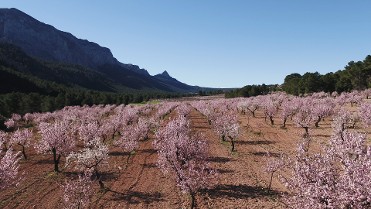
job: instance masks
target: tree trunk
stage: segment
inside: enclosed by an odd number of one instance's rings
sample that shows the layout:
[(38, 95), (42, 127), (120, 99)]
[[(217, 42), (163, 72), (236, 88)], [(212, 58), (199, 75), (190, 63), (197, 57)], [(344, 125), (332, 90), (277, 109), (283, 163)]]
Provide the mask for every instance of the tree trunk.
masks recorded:
[(272, 191), (271, 190), (271, 186), (274, 172), (271, 173), (270, 182), (268, 188), (268, 192)]
[(27, 160), (26, 151), (25, 153), (25, 148), (22, 144), (22, 153), (24, 157), (25, 160)]
[(55, 172), (59, 172), (59, 167), (58, 167), (61, 155), (58, 155), (57, 157), (56, 148), (52, 148), (53, 157), (54, 163), (54, 170)]
[(221, 137), (223, 142), (227, 140), (225, 140), (225, 135), (222, 135)]
[(283, 126), (281, 127), (285, 128), (286, 126), (286, 124), (287, 118), (284, 118), (283, 122)]
[(235, 150), (235, 146), (234, 139), (231, 137), (229, 137), (231, 142), (231, 152), (234, 152)]
[(272, 127), (274, 124), (273, 116), (269, 116), (269, 117)]
[(249, 109), (248, 109), (252, 114), (255, 119), (255, 111), (253, 111)]
[(95, 169), (94, 171), (97, 179), (100, 186), (100, 189), (103, 190), (105, 189), (103, 181), (101, 180), (101, 176), (99, 172)]
[(194, 209), (196, 206), (195, 194), (193, 193), (189, 194), (191, 195), (191, 209)]
[(319, 126), (319, 122), (321, 121), (321, 117), (319, 115), (318, 118), (316, 122), (315, 123), (315, 127), (318, 128)]
[(306, 138), (309, 137), (309, 130), (308, 129), (310, 128), (306, 127), (302, 127), (306, 130), (305, 131), (304, 137)]
[(129, 153), (127, 159), (126, 164), (127, 162), (127, 166), (128, 166), (131, 155), (131, 153)]

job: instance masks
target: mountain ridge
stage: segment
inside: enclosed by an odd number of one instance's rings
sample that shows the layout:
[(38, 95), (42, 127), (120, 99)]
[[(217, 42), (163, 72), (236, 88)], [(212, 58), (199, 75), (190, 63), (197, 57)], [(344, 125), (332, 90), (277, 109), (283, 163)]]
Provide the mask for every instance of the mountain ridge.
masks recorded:
[(0, 41), (16, 45), (23, 49), (28, 55), (47, 61), (62, 61), (71, 64), (76, 64), (88, 67), (96, 68), (98, 66), (104, 64), (120, 64), (108, 48), (100, 46), (99, 44), (82, 39), (79, 39), (70, 33), (59, 30), (53, 26), (42, 22), (15, 8), (9, 9), (0, 9)]
[(59, 30), (53, 26), (46, 24), (15, 8), (9, 9), (0, 9), (0, 42), (15, 45), (24, 51), (27, 55), (42, 61), (72, 65), (78, 65), (98, 72), (108, 80), (115, 82), (114, 86), (123, 86), (134, 89), (151, 89), (170, 92), (197, 92), (200, 87), (184, 84), (173, 78), (165, 71), (168, 76), (167, 78), (150, 75), (147, 70), (140, 68), (138, 65), (121, 63), (115, 58), (109, 48), (101, 46), (99, 44), (82, 39), (77, 38), (70, 33)]

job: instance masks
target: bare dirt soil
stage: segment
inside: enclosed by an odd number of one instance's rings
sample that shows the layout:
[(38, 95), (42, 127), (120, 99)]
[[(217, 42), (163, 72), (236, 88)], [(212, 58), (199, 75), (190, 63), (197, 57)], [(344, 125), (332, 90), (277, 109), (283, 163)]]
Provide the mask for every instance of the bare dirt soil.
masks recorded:
[[(231, 154), (229, 142), (221, 142), (208, 123), (204, 115), (194, 109), (189, 116), (193, 131), (202, 132), (209, 144), (210, 161), (212, 166), (219, 172), (219, 180), (213, 188), (205, 190), (197, 195), (197, 208), (286, 208), (284, 204), (280, 201), (282, 193), (286, 192), (284, 187), (275, 176), (272, 183), (272, 189), (269, 193), (267, 189), (271, 175), (265, 171), (265, 166), (269, 158), (265, 155), (269, 151), (273, 157), (278, 157), (280, 153), (293, 154), (296, 150), (296, 146), (305, 131), (300, 128), (295, 127), (291, 121), (287, 122), (286, 128), (279, 128), (283, 124), (279, 118), (275, 118), (276, 125), (271, 126), (269, 121), (265, 122), (263, 113), (258, 111), (255, 118), (249, 115), (240, 115), (241, 133), (236, 142), (236, 151)], [(134, 154), (126, 153), (118, 148), (110, 148), (110, 154), (109, 167), (104, 171), (103, 178), (107, 191), (100, 191), (98, 183), (94, 186), (95, 191), (90, 208), (189, 208), (191, 198), (186, 194), (181, 193), (173, 178), (162, 173), (156, 166), (157, 154), (152, 145), (154, 138), (153, 134), (148, 140), (140, 142), (140, 146)], [(52, 156), (36, 154), (34, 150), (29, 149), (29, 161), (21, 160), (20, 170), (23, 174), (23, 179), (18, 187), (10, 188), (0, 192), (0, 208), (63, 208), (63, 192), (60, 185), (64, 183), (67, 177), (77, 176), (74, 172), (67, 169), (58, 174), (52, 172), (53, 168)], [(327, 143), (332, 131), (330, 118), (320, 122), (320, 127), (310, 129), (310, 134), (314, 139), (313, 148), (318, 150), (322, 143)], [(61, 162), (61, 169), (65, 162)]]

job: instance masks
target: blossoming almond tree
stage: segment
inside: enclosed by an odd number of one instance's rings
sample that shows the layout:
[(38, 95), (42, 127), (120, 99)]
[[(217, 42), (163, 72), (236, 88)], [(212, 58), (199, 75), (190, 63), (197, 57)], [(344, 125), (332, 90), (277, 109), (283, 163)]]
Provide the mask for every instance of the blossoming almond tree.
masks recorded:
[(87, 144), (92, 140), (93, 140), (97, 137), (101, 137), (102, 135), (102, 130), (97, 121), (93, 121), (93, 122), (79, 124), (81, 125), (77, 127), (78, 131), (79, 138), (85, 143), (83, 144)]
[(22, 147), (22, 152), (24, 159), (28, 160), (27, 159), (27, 157), (25, 149), (31, 145), (31, 140), (33, 136), (33, 134), (31, 130), (27, 129), (19, 129), (13, 133), (10, 139), (10, 143), (13, 145), (16, 144)]
[(363, 103), (360, 108), (359, 110), (359, 114), (362, 121), (365, 125), (366, 126), (371, 126), (371, 104), (369, 103)]
[(88, 208), (88, 207), (90, 203), (90, 199), (93, 194), (94, 191), (92, 187), (91, 175), (89, 171), (83, 175), (79, 175), (78, 179), (76, 180), (72, 180), (66, 181), (66, 182), (62, 187), (64, 191), (63, 199), (65, 204), (65, 207), (69, 209), (84, 208)]
[(1, 144), (0, 148), (1, 150), (3, 145), (5, 150), (5, 152), (8, 148), (9, 138), (9, 134), (6, 132), (0, 130), (0, 144)]
[(222, 141), (226, 141), (229, 140), (231, 144), (231, 152), (235, 152), (235, 141), (237, 138), (239, 134), (239, 130), (238, 115), (233, 111), (228, 110), (224, 108), (221, 108), (217, 110), (219, 111), (217, 115), (212, 122), (213, 129), (217, 132), (222, 140)]
[(319, 122), (325, 117), (327, 117), (333, 114), (333, 109), (335, 108), (335, 104), (333, 99), (329, 98), (326, 98), (322, 99), (314, 99), (313, 107), (312, 108), (312, 112), (317, 119), (315, 122), (315, 127), (319, 128)]
[(4, 124), (8, 129), (15, 128), (19, 128), (17, 127), (21, 126), (21, 119), (22, 119), (21, 115), (17, 114), (12, 114), (11, 118), (9, 118), (6, 122), (5, 120)]
[(290, 117), (292, 118), (298, 111), (300, 107), (300, 102), (298, 102), (299, 98), (295, 97), (292, 98), (284, 100), (281, 104), (281, 117), (283, 122), (282, 127), (283, 128), (287, 127), (286, 126), (287, 119)]
[(269, 158), (270, 158), (267, 163), (265, 169), (267, 172), (271, 174), (269, 183), (268, 187), (268, 191), (272, 190), (271, 189), (272, 182), (274, 173), (282, 169), (286, 166), (286, 159), (283, 157), (285, 157), (282, 153), (281, 155), (278, 159), (272, 158), (272, 155), (269, 151), (267, 154), (268, 159)]
[(67, 156), (72, 150), (75, 146), (75, 140), (70, 132), (69, 128), (69, 124), (65, 121), (61, 121), (53, 123), (43, 123), (39, 124), (39, 131), (41, 135), (41, 140), (35, 144), (35, 149), (40, 153), (52, 153), (53, 157), (54, 165), (54, 171), (59, 173), (59, 165), (61, 156)]
[[(142, 118), (139, 118), (138, 123), (125, 126), (120, 132), (121, 137), (113, 143), (128, 152), (133, 152), (139, 145), (139, 141), (143, 140), (147, 140), (149, 132), (151, 128), (152, 123), (154, 123), (152, 119), (146, 120)], [(130, 156), (130, 155), (128, 155), (127, 162), (128, 164)]]
[[(324, 148), (323, 152), (312, 154), (308, 151), (308, 145), (309, 141), (306, 139), (300, 144), (297, 156), (291, 160), (291, 163), (287, 163), (290, 167), (292, 174), (288, 177), (280, 176), (292, 195), (286, 196), (285, 200), (288, 205), (294, 208), (371, 208), (371, 146), (366, 144), (366, 135), (355, 132), (351, 132), (344, 127), (344, 119), (339, 119), (335, 118), (333, 126), (334, 131), (328, 146)], [(339, 116), (343, 117), (344, 113)]]
[(266, 96), (260, 101), (262, 101), (262, 105), (264, 110), (265, 116), (266, 117), (268, 117), (272, 126), (274, 125), (274, 119), (273, 119), (276, 114), (277, 114), (280, 103), (274, 100), (276, 98), (272, 96)]
[(250, 111), (254, 118), (255, 116), (256, 118), (255, 113), (257, 109), (258, 111), (259, 105), (258, 103), (259, 103), (256, 98), (249, 98), (249, 100), (246, 107), (247, 110)]
[[(19, 180), (18, 173), (19, 165), (18, 163), (20, 159), (19, 157), (19, 153), (14, 153), (14, 152), (11, 148), (6, 151), (4, 156), (1, 158), (0, 163), (0, 188), (1, 190), (11, 186), (17, 184)], [(2, 142), (0, 140), (0, 147), (2, 146)], [(2, 155), (2, 151), (0, 148), (0, 155)]]
[(175, 176), (177, 184), (183, 192), (190, 194), (191, 198), (191, 209), (196, 206), (195, 198), (199, 190), (201, 189), (210, 187), (215, 176), (215, 171), (211, 169), (207, 161), (207, 142), (201, 139), (200, 135), (196, 136), (190, 136), (189, 122), (187, 121), (185, 117), (178, 117), (178, 118), (170, 122), (156, 133), (156, 139), (154, 142), (154, 146), (158, 151), (158, 165), (165, 174), (169, 173)]
[(79, 170), (85, 173), (90, 171), (97, 179), (101, 189), (103, 190), (105, 189), (103, 181), (101, 177), (101, 170), (108, 165), (108, 155), (109, 149), (99, 138), (95, 138), (95, 139), (90, 141), (88, 145), (83, 149), (75, 153), (73, 152), (68, 155), (66, 161), (67, 161), (66, 165), (68, 166), (74, 163), (75, 167)]
[(310, 98), (306, 98), (304, 99), (295, 101), (300, 103), (300, 107), (298, 111), (293, 118), (294, 123), (299, 127), (302, 127), (305, 131), (304, 136), (307, 137), (309, 136), (309, 127), (317, 120), (317, 116), (314, 114), (313, 113), (313, 100)]

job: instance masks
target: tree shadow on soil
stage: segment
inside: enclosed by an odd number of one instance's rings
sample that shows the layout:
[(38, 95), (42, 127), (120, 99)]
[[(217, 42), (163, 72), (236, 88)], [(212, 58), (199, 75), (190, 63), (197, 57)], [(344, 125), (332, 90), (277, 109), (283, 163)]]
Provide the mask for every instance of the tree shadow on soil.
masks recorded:
[(103, 172), (102, 171), (101, 176), (102, 181), (106, 181), (115, 180), (118, 178), (118, 174), (113, 172)]
[[(266, 157), (268, 156), (267, 152), (250, 152), (252, 155)], [(278, 153), (274, 153), (270, 152), (269, 155), (272, 157), (280, 158), (278, 157), (282, 156)]]
[(148, 163), (144, 164), (139, 164), (145, 168), (157, 168), (157, 165), (154, 163)]
[(119, 192), (111, 190), (107, 190), (109, 191), (113, 193), (114, 193), (112, 199), (114, 201), (125, 201), (130, 204), (134, 204), (143, 203), (149, 204), (155, 202), (160, 202), (164, 201), (163, 196), (161, 193), (157, 192), (151, 193), (147, 192), (129, 191), (126, 193)]
[(257, 187), (245, 185), (217, 185), (215, 188), (204, 190), (203, 193), (207, 193), (211, 198), (234, 198), (238, 199), (243, 198), (257, 198), (275, 196), (280, 195), (280, 193), (279, 192), (274, 190), (268, 191), (267, 188), (261, 187)]
[(77, 179), (79, 175), (83, 175), (83, 172), (73, 171), (66, 171), (65, 170), (64, 175), (69, 178)]
[(312, 135), (312, 137), (323, 137), (328, 138), (332, 136), (329, 134), (314, 134), (316, 135)]
[(140, 152), (144, 153), (155, 154), (157, 151), (153, 149), (142, 149), (144, 150), (140, 150)]
[[(101, 180), (104, 181), (110, 181), (115, 180), (117, 179), (119, 175), (117, 173), (111, 172), (102, 172), (100, 173), (101, 177)], [(69, 178), (76, 179), (81, 175), (85, 175), (84, 174), (83, 172), (75, 171), (63, 171), (64, 175)], [(91, 179), (96, 180), (96, 176), (92, 174)]]
[(232, 161), (234, 161), (234, 160), (229, 158), (223, 157), (209, 157), (207, 160), (207, 161), (212, 162), (220, 163), (224, 163)]
[(112, 151), (114, 152), (109, 152), (109, 154), (107, 155), (114, 156), (129, 156), (130, 154), (130, 152), (124, 152), (116, 151)]
[(235, 144), (246, 145), (267, 145), (276, 143), (277, 142), (265, 140), (249, 141), (241, 141), (237, 140), (239, 141), (235, 141)]
[(33, 164), (33, 165), (42, 164), (54, 164), (54, 161), (50, 159), (41, 159), (43, 160), (39, 160), (34, 163)]

